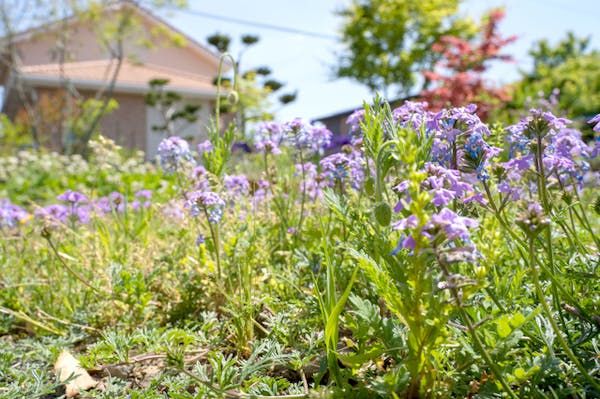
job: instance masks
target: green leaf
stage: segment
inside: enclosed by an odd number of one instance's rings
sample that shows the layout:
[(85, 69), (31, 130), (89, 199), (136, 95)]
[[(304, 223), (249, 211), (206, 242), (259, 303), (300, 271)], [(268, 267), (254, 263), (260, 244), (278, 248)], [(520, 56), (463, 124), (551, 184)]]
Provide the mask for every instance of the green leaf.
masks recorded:
[(512, 329), (509, 324), (507, 315), (504, 315), (498, 319), (497, 322), (497, 331), (500, 337), (504, 338), (508, 337), (511, 333)]
[(347, 300), (349, 296), (359, 268), (357, 267), (354, 271), (349, 281), (345, 290), (340, 298), (337, 302), (331, 313), (328, 315), (326, 327), (325, 332), (325, 339), (330, 342), (332, 338), (336, 336), (338, 327), (338, 318), (345, 306)]
[(517, 328), (524, 324), (526, 321), (525, 317), (519, 312), (517, 312), (510, 317), (509, 323), (513, 328)]
[(523, 368), (519, 367), (520, 368), (516, 368), (513, 373), (516, 378), (520, 380), (524, 379), (527, 377), (527, 373), (526, 372)]
[(384, 227), (388, 226), (391, 221), (391, 209), (388, 203), (380, 202), (375, 205), (374, 212), (375, 218), (380, 225)]
[(377, 346), (375, 346), (370, 348), (366, 351), (362, 353), (347, 355), (336, 352), (338, 359), (345, 365), (351, 367), (355, 367), (360, 366), (364, 364), (369, 361), (373, 360), (379, 357), (384, 353), (384, 349)]

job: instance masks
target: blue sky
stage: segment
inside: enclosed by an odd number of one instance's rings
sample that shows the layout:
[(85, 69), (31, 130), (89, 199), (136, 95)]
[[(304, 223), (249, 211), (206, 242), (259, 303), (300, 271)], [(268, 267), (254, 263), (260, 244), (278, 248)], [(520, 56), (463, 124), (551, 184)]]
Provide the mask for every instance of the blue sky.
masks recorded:
[[(336, 54), (341, 48), (339, 42), (334, 39), (312, 37), (250, 26), (194, 15), (194, 10), (206, 13), (319, 33), (329, 37), (338, 37), (341, 21), (333, 12), (349, 4), (349, 0), (188, 0), (188, 11), (159, 13), (184, 32), (202, 43), (206, 42), (205, 38), (215, 32), (227, 33), (234, 38), (233, 53), (237, 54), (240, 34), (255, 34), (261, 37), (261, 41), (245, 53), (241, 60), (242, 70), (266, 64), (273, 70), (273, 77), (288, 84), (285, 88), (289, 91), (299, 90), (297, 102), (280, 109), (277, 114), (279, 120), (289, 120), (297, 116), (310, 119), (357, 107), (373, 96), (362, 86), (347, 79), (334, 79), (330, 71), (336, 60)], [(573, 31), (579, 37), (592, 36), (591, 46), (600, 49), (600, 0), (466, 0), (461, 9), (463, 14), (469, 15), (477, 20), (485, 10), (500, 6), (505, 7), (506, 15), (499, 30), (505, 35), (515, 34), (520, 38), (505, 51), (515, 57), (515, 63), (492, 68), (489, 78), (499, 83), (509, 83), (519, 78), (518, 69), (528, 69), (530, 65), (527, 53), (534, 41), (547, 39), (554, 43), (564, 37), (567, 31)]]

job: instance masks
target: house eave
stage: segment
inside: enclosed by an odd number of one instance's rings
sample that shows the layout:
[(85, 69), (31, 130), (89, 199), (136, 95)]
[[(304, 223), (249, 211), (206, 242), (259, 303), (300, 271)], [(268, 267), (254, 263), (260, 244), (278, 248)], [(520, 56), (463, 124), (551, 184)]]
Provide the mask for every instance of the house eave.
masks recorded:
[[(21, 78), (23, 82), (35, 87), (46, 87), (50, 88), (63, 87), (68, 84), (80, 90), (98, 90), (107, 87), (108, 83), (103, 81), (80, 79), (72, 79), (65, 81), (55, 77), (24, 75)], [(166, 89), (174, 92), (188, 98), (209, 99), (215, 99), (217, 95), (217, 89), (194, 89), (182, 87), (177, 87), (167, 86)], [(146, 84), (138, 84), (117, 82), (113, 90), (115, 93), (134, 94), (146, 94), (151, 91), (151, 87)]]

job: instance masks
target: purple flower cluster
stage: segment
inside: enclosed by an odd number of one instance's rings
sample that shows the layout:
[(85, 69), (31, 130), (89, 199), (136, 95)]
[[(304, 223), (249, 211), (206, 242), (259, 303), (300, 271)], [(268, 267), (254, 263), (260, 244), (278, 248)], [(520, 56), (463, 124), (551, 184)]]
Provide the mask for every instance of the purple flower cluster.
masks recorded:
[(205, 191), (209, 190), (211, 184), (210, 183), (209, 176), (208, 172), (204, 166), (198, 165), (193, 168), (191, 172), (191, 180), (193, 183), (196, 190), (201, 191)]
[[(60, 217), (55, 221), (64, 222), (69, 219), (73, 220), (77, 220), (81, 223), (86, 224), (90, 222), (91, 218), (92, 206), (85, 195), (79, 192), (71, 190), (67, 190), (66, 192), (57, 196), (57, 200), (68, 203), (66, 216), (57, 209), (54, 210), (55, 214)], [(38, 214), (44, 217), (48, 217), (47, 213), (42, 212)]]
[(282, 128), (286, 138), (293, 146), (299, 149), (306, 149), (310, 151), (319, 153), (331, 143), (332, 133), (321, 123), (311, 124), (299, 118), (297, 118), (292, 121), (284, 124)]
[(433, 114), (425, 110), (429, 104), (426, 102), (419, 102), (405, 101), (401, 106), (393, 110), (393, 117), (394, 121), (405, 127), (410, 127), (418, 131), (427, 121)]
[(21, 223), (25, 222), (29, 218), (29, 214), (20, 207), (16, 205), (11, 203), (9, 199), (5, 198), (0, 199), (0, 229), (6, 228), (11, 229), (17, 227)]
[(279, 147), (283, 139), (283, 135), (282, 126), (275, 122), (264, 122), (259, 125), (257, 132), (254, 138), (254, 148), (260, 153), (268, 153), (276, 155), (281, 153)]
[[(523, 187), (523, 182), (529, 181), (523, 177), (531, 169), (536, 169), (536, 159), (541, 154), (541, 164), (544, 170), (543, 178), (550, 182), (559, 182), (561, 186), (568, 189), (581, 187), (590, 169), (588, 161), (597, 155), (596, 149), (589, 146), (583, 141), (581, 133), (577, 130), (567, 127), (572, 122), (567, 119), (556, 117), (552, 113), (539, 110), (531, 110), (529, 116), (518, 123), (507, 128), (510, 144), (509, 161), (502, 164), (507, 176), (498, 184), (498, 191), (509, 194), (514, 201), (522, 198), (524, 192), (528, 192), (530, 187)], [(541, 144), (541, 150), (537, 147)], [(572, 184), (573, 179), (576, 184)]]
[(313, 152), (321, 152), (331, 144), (332, 134), (323, 124), (318, 123), (312, 124), (297, 117), (293, 121), (281, 124), (274, 122), (265, 122), (259, 125), (253, 141), (257, 152), (277, 155), (281, 153), (280, 146), (286, 143), (293, 146), (298, 149), (307, 150)]
[(362, 137), (361, 124), (363, 122), (365, 113), (364, 109), (357, 109), (353, 113), (349, 115), (345, 122), (349, 127), (350, 138), (352, 144), (357, 144), (361, 137)]
[(190, 208), (190, 213), (193, 217), (197, 217), (201, 213), (205, 213), (210, 224), (218, 224), (222, 218), (225, 205), (225, 201), (221, 199), (217, 193), (210, 191), (195, 191), (187, 195), (186, 207)]
[(210, 140), (206, 140), (198, 144), (197, 148), (199, 153), (210, 152), (212, 151), (214, 147)]
[(249, 194), (250, 185), (248, 179), (246, 175), (240, 174), (242, 175), (225, 175), (223, 179), (223, 183), (227, 191), (234, 197), (241, 196), (245, 196)]
[(66, 202), (66, 204), (57, 203), (48, 205), (40, 208), (35, 211), (35, 216), (51, 223), (65, 223), (70, 220), (79, 222), (85, 224), (90, 222), (93, 217), (104, 217), (111, 214), (125, 212), (128, 205), (131, 210), (136, 211), (149, 208), (151, 204), (152, 190), (141, 190), (135, 193), (133, 201), (129, 202), (125, 196), (119, 192), (112, 192), (107, 196), (91, 200), (83, 194), (75, 191), (69, 190), (57, 197), (57, 200)]
[(460, 169), (468, 173), (475, 173), (480, 180), (485, 180), (489, 178), (486, 170), (489, 160), (498, 153), (499, 149), (489, 146), (483, 138), (490, 135), (489, 129), (479, 118), (475, 113), (477, 107), (472, 104), (468, 106), (446, 109), (434, 114), (427, 121), (427, 132), (434, 137), (431, 152), (432, 160), (452, 169)]
[(409, 127), (423, 133), (432, 138), (431, 159), (444, 167), (461, 170), (465, 173), (472, 174), (482, 181), (490, 180), (488, 169), (491, 159), (499, 153), (501, 149), (489, 145), (484, 139), (490, 135), (489, 128), (482, 122), (475, 112), (477, 107), (473, 104), (463, 107), (444, 109), (435, 113), (426, 110), (427, 103), (406, 101), (403, 105), (393, 111), (393, 120), (401, 126)]
[(340, 183), (343, 185), (347, 184), (351, 187), (357, 190), (361, 188), (364, 177), (364, 171), (363, 169), (364, 159), (360, 153), (355, 150), (350, 153), (339, 152), (330, 155), (322, 159), (320, 163), (322, 170), (322, 178), (333, 187)]
[(62, 204), (50, 204), (50, 205), (40, 208), (35, 211), (35, 216), (42, 219), (46, 220), (52, 223), (65, 223), (69, 216), (70, 212), (69, 207)]
[(184, 209), (185, 203), (179, 200), (171, 200), (165, 204), (161, 207), (162, 213), (166, 220), (177, 222), (184, 220), (185, 216)]
[[(425, 164), (424, 170), (428, 175), (421, 184), (421, 189), (428, 191), (432, 196), (432, 204), (437, 207), (445, 207), (452, 201), (459, 200), (464, 204), (468, 204), (475, 201), (483, 206), (486, 202), (481, 193), (475, 190), (472, 184), (462, 180), (462, 175), (458, 170), (448, 169), (438, 164), (429, 162)], [(394, 208), (394, 212), (399, 212), (407, 208), (411, 201), (410, 194), (408, 191), (408, 181), (404, 181), (392, 188), (401, 196)]]
[(177, 136), (172, 136), (162, 140), (158, 147), (158, 154), (160, 158), (161, 165), (165, 173), (170, 174), (175, 173), (186, 161), (192, 164), (196, 164), (190, 151), (188, 142), (185, 140)]
[(322, 196), (322, 190), (326, 185), (318, 171), (317, 165), (310, 162), (307, 162), (303, 164), (295, 164), (296, 171), (296, 175), (300, 176), (304, 173), (304, 178), (300, 185), (300, 191), (306, 194), (310, 198), (314, 200)]
[(64, 193), (57, 196), (57, 200), (62, 201), (64, 201), (74, 205), (84, 203), (88, 201), (87, 197), (83, 194), (69, 189)]
[(394, 230), (404, 232), (403, 236), (398, 245), (397, 251), (401, 249), (407, 249), (416, 250), (416, 245), (415, 234), (424, 237), (429, 241), (429, 249), (433, 249), (439, 255), (443, 255), (446, 261), (473, 261), (477, 255), (475, 247), (472, 243), (470, 237), (469, 229), (477, 227), (479, 223), (474, 219), (461, 216), (447, 208), (442, 208), (438, 213), (434, 213), (421, 229), (417, 230), (418, 224), (417, 216), (411, 215), (391, 225)]
[(133, 210), (145, 209), (149, 208), (151, 204), (150, 200), (151, 200), (153, 194), (151, 190), (141, 190), (136, 192), (134, 196), (136, 199), (131, 202), (130, 205)]
[(267, 197), (269, 192), (270, 183), (266, 180), (262, 179), (253, 182), (253, 205), (256, 206), (260, 202), (264, 201)]

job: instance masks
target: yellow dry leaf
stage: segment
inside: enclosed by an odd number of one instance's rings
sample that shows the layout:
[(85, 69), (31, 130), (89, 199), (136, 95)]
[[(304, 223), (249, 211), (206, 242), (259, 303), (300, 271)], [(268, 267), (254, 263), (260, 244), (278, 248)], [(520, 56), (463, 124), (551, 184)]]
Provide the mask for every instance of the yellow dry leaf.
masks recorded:
[(54, 366), (55, 372), (60, 374), (59, 378), (61, 382), (67, 380), (71, 375), (75, 375), (76, 377), (66, 384), (66, 397), (71, 398), (77, 395), (81, 391), (96, 387), (98, 382), (88, 374), (86, 370), (82, 368), (78, 360), (73, 357), (74, 356), (67, 351), (63, 350), (60, 354)]

